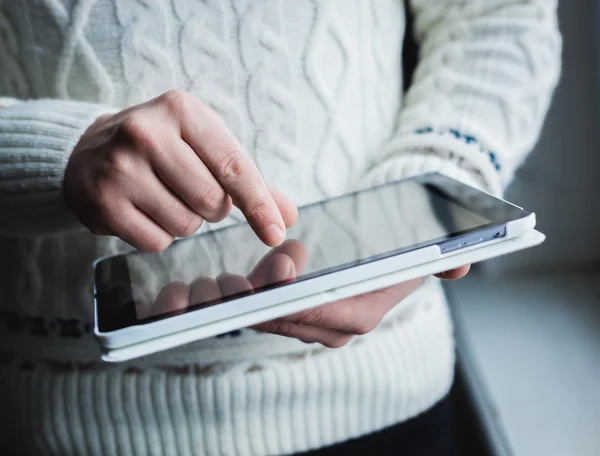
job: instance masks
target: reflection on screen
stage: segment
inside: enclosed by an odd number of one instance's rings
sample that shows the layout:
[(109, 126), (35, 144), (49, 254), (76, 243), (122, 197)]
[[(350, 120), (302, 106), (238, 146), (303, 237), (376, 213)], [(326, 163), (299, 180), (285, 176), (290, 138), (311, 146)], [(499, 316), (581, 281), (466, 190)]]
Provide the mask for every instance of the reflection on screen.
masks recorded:
[(115, 289), (114, 284), (125, 284), (130, 276), (132, 295), (119, 305), (135, 306), (136, 319), (141, 320), (207, 306), (290, 282), (303, 280), (412, 249), (422, 244), (446, 238), (453, 234), (488, 224), (489, 221), (467, 210), (417, 181), (406, 181), (304, 207), (300, 210), (298, 222), (288, 230), (287, 242), (278, 248), (272, 249), (262, 244), (246, 224), (242, 224), (178, 241), (164, 252), (157, 254), (138, 253), (127, 256), (127, 268), (112, 266), (110, 259), (98, 264), (103, 283), (97, 284), (97, 289)]

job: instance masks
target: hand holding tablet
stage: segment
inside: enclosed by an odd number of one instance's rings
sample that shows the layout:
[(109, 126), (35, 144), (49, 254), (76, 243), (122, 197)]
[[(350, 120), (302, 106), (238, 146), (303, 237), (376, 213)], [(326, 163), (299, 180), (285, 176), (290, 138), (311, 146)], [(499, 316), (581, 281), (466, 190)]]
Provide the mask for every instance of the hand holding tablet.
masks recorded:
[(354, 335), (363, 334), (374, 328), (385, 314), (419, 285), (421, 278), (433, 274), (449, 279), (462, 277), (468, 270), (464, 265), (535, 245), (543, 241), (543, 235), (534, 231), (535, 215), (507, 202), (438, 174), (428, 174), (328, 200), (300, 208), (297, 224), (288, 229), (288, 241), (273, 250), (265, 246), (244, 223), (180, 240), (164, 252), (151, 254), (138, 252), (101, 259), (96, 264), (96, 335), (104, 349), (104, 359), (117, 362), (244, 327), (251, 327), (333, 347), (343, 345)]
[[(389, 311), (421, 284), (422, 278), (414, 280), (324, 305), (313, 309), (306, 310), (256, 325), (252, 328), (261, 331), (296, 338), (308, 343), (317, 342), (329, 347), (341, 347), (355, 336), (366, 334), (375, 328)], [(247, 277), (225, 273), (217, 278), (199, 277), (190, 284), (179, 281), (172, 282), (163, 287), (153, 303), (141, 305), (137, 312), (144, 318), (167, 313), (174, 314), (185, 311), (189, 307), (200, 308), (218, 304), (225, 299), (246, 294), (251, 294), (257, 289), (276, 284), (292, 283), (303, 272), (307, 259), (307, 251), (298, 240), (290, 240), (271, 251), (261, 260)], [(468, 265), (445, 273), (449, 278), (458, 279), (468, 272)]]

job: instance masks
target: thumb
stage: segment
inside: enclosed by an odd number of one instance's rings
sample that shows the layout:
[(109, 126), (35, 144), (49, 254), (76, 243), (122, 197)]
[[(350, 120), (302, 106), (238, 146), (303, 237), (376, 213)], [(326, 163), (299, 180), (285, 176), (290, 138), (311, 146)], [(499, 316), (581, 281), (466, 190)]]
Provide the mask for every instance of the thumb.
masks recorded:
[(302, 273), (305, 267), (307, 259), (307, 252), (303, 245), (297, 240), (288, 240), (278, 247), (272, 250), (259, 261), (248, 277), (253, 286), (257, 288), (270, 284), (286, 281), (292, 281), (296, 279), (298, 275)]

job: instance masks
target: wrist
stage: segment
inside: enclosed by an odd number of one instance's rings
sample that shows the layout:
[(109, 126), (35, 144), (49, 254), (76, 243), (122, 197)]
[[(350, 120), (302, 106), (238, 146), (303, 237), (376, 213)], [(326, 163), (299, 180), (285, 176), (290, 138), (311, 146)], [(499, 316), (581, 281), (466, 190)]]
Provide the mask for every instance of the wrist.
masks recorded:
[(503, 187), (503, 173), (507, 173), (505, 169), (499, 169), (499, 163), (495, 153), (490, 153), (478, 142), (473, 137), (459, 133), (455, 130), (444, 131), (427, 128), (413, 133), (402, 134), (389, 141), (381, 151), (377, 160), (359, 183), (360, 187), (370, 186), (393, 180), (401, 179), (430, 172), (438, 172), (495, 195), (501, 195)]

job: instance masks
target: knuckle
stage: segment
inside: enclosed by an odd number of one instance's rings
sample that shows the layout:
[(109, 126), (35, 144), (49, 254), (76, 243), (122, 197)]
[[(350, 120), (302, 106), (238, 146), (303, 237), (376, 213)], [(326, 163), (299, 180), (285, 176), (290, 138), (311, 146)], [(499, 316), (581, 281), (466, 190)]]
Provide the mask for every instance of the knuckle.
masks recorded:
[(117, 128), (117, 136), (123, 140), (126, 144), (133, 144), (139, 147), (146, 148), (152, 148), (155, 144), (152, 128), (149, 126), (147, 121), (139, 113), (132, 113), (121, 120)]
[(170, 246), (173, 241), (173, 239), (166, 236), (151, 236), (146, 241), (147, 246), (144, 250), (151, 253), (155, 253), (162, 252)]
[(241, 151), (235, 150), (225, 154), (225, 155), (220, 161), (217, 167), (219, 175), (228, 183), (235, 183), (245, 178), (251, 165), (249, 157)]
[(179, 89), (170, 89), (163, 94), (160, 98), (165, 104), (173, 106), (179, 106), (187, 95), (186, 91)]
[(191, 213), (185, 217), (181, 217), (178, 222), (177, 226), (174, 227), (174, 234), (179, 237), (186, 237), (190, 236), (196, 232), (202, 224), (202, 219), (198, 214)]
[(189, 104), (191, 97), (189, 93), (183, 90), (177, 89), (173, 89), (166, 92), (159, 98), (160, 102), (166, 106), (168, 110), (176, 114), (180, 114), (188, 111)]
[(261, 202), (250, 207), (245, 213), (246, 217), (254, 221), (258, 225), (266, 225), (270, 220), (267, 214), (267, 203)]
[(226, 192), (218, 185), (214, 185), (207, 190), (198, 192), (192, 199), (192, 203), (194, 208), (199, 211), (206, 211), (212, 214), (222, 211), (227, 196)]
[(106, 158), (105, 166), (101, 168), (100, 172), (98, 177), (100, 181), (111, 181), (119, 174), (132, 175), (136, 168), (133, 157), (131, 155), (126, 149), (116, 147), (108, 151), (105, 158)]

